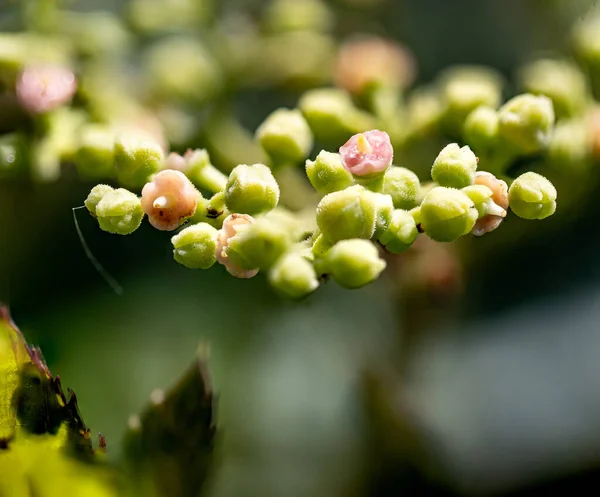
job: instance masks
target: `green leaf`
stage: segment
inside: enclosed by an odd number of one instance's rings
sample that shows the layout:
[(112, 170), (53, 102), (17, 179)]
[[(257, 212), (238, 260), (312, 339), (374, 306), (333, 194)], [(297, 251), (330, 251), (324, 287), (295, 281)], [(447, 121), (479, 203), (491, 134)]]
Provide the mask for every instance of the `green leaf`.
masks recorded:
[(196, 497), (206, 479), (210, 467), (215, 431), (213, 420), (213, 394), (207, 366), (207, 351), (201, 347), (191, 367), (174, 387), (165, 393), (159, 390), (155, 391), (151, 397), (151, 403), (140, 416), (132, 417), (125, 441), (124, 452), (130, 473), (138, 482), (138, 488), (151, 487), (155, 488), (160, 496), (177, 497)]

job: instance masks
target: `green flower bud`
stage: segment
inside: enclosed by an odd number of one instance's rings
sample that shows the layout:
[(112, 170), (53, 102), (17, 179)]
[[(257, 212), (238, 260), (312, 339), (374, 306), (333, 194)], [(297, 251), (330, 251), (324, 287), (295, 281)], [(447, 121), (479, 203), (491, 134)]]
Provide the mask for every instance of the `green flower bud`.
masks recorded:
[(117, 139), (114, 146), (114, 156), (116, 172), (118, 181), (123, 185), (132, 188), (140, 188), (151, 179), (152, 175), (161, 169), (164, 159), (163, 151), (159, 144), (142, 135), (126, 135)]
[(509, 189), (509, 204), (512, 211), (518, 216), (524, 219), (543, 219), (553, 214), (556, 209), (556, 205), (557, 193), (556, 189), (550, 181), (544, 177), (534, 172), (528, 172), (523, 174), (514, 180)]
[(555, 120), (554, 112), (551, 100), (547, 97), (542, 95), (522, 94), (510, 100), (498, 110), (499, 124), (499, 135), (520, 153), (525, 154), (535, 153), (545, 148), (550, 139)]
[(474, 110), (467, 118), (464, 124), (463, 135), (466, 142), (478, 153), (490, 153), (493, 148), (498, 144), (498, 124), (499, 120), (497, 112), (493, 107), (481, 106)]
[(296, 0), (276, 0), (271, 2), (265, 14), (265, 18), (266, 26), (270, 32), (303, 31), (328, 31), (333, 24), (334, 18), (326, 3), (321, 0), (304, 0), (300, 2)]
[(345, 239), (358, 238), (370, 239), (375, 231), (378, 214), (377, 198), (371, 192), (367, 192), (361, 185), (355, 185), (344, 190), (328, 194), (321, 201), (317, 207), (317, 224), (324, 236), (334, 242)]
[(185, 174), (197, 187), (214, 193), (219, 192), (225, 189), (228, 177), (212, 165), (208, 152), (204, 149), (188, 149), (183, 156), (173, 152), (168, 156), (164, 165), (165, 169), (175, 169)]
[(328, 253), (326, 262), (329, 273), (338, 284), (343, 287), (352, 289), (361, 287), (377, 279), (381, 272), (385, 269), (386, 265), (385, 261), (379, 257), (378, 251), (371, 241), (360, 239), (351, 239), (337, 242)]
[(75, 161), (76, 166), (79, 173), (83, 178), (111, 178), (114, 174), (114, 162), (115, 136), (113, 131), (109, 127), (98, 124), (87, 124), (81, 129), (79, 140), (79, 147), (76, 152)]
[(474, 204), (478, 212), (478, 217), (480, 218), (489, 214), (494, 216), (505, 217), (507, 212), (500, 206), (496, 204), (492, 198), (494, 193), (489, 187), (479, 184), (464, 187), (461, 191), (468, 196)]
[(441, 186), (453, 188), (461, 188), (473, 184), (475, 174), (478, 162), (477, 158), (468, 146), (460, 147), (455, 142), (446, 146), (439, 154), (435, 160), (431, 172), (431, 176), (433, 180)]
[(573, 40), (576, 53), (587, 62), (596, 65), (600, 62), (600, 16), (596, 15), (587, 16), (580, 22), (575, 25), (573, 32)]
[(414, 138), (429, 136), (433, 133), (438, 130), (439, 124), (443, 114), (443, 104), (437, 91), (433, 88), (426, 88), (415, 89), (407, 99), (406, 106), (406, 118), (408, 122), (408, 133), (409, 137)]
[(432, 239), (439, 242), (451, 242), (470, 232), (474, 226), (479, 214), (472, 200), (461, 190), (443, 187), (435, 187), (426, 195), (421, 206), (421, 224), (426, 234)]
[(376, 228), (373, 236), (377, 237), (382, 233), (387, 230), (391, 221), (394, 210), (394, 206), (393, 201), (390, 195), (372, 192), (367, 190), (365, 194), (372, 197), (375, 205), (377, 215), (376, 220)]
[(421, 212), (421, 206), (418, 206), (408, 211), (409, 213), (413, 218), (417, 227), (422, 223)]
[(345, 189), (354, 183), (352, 174), (344, 168), (342, 162), (340, 154), (328, 152), (323, 150), (318, 155), (314, 161), (306, 160), (306, 172), (309, 180), (317, 192), (325, 194)]
[(345, 142), (351, 135), (374, 128), (373, 118), (368, 114), (357, 109), (348, 93), (339, 89), (325, 88), (327, 89), (316, 89), (305, 92), (299, 101), (298, 106), (308, 123), (317, 141), (335, 146)]
[(395, 210), (392, 215), (391, 220), (387, 229), (383, 234), (379, 236), (378, 240), (389, 252), (396, 253), (400, 253), (408, 249), (416, 239), (418, 235), (417, 225), (412, 214), (405, 210)]
[(573, 119), (559, 121), (554, 130), (547, 152), (549, 163), (558, 169), (562, 169), (566, 171), (572, 171), (583, 168), (589, 164), (591, 158), (592, 142), (593, 137), (587, 119)]
[(525, 91), (534, 94), (540, 94), (549, 97), (552, 101), (557, 118), (570, 117), (581, 112), (586, 106), (590, 98), (586, 77), (578, 67), (569, 61), (561, 60), (541, 59), (525, 67), (521, 72), (522, 85)]
[(103, 184), (99, 184), (92, 188), (90, 193), (84, 203), (86, 207), (92, 216), (97, 217), (96, 208), (98, 204), (107, 193), (114, 191), (114, 188), (108, 185)]
[(99, 223), (101, 229), (110, 233), (124, 235), (133, 233), (140, 225), (144, 215), (140, 200), (134, 193), (122, 188), (107, 192), (96, 205), (96, 213)]
[(418, 176), (412, 171), (403, 167), (392, 166), (385, 173), (382, 193), (390, 195), (392, 199), (395, 208), (400, 209), (411, 209), (417, 205), (420, 188), (420, 182)]
[(194, 37), (182, 35), (162, 37), (159, 41), (152, 44), (143, 56), (143, 61), (151, 91), (159, 98), (202, 104), (213, 97), (221, 87), (223, 78), (219, 67), (210, 51)]
[(171, 241), (174, 248), (173, 252), (175, 260), (186, 267), (193, 269), (207, 269), (214, 265), (216, 261), (215, 253), (216, 249), (218, 232), (215, 228), (206, 223), (199, 223), (183, 229), (180, 233), (172, 237)]
[(257, 164), (253, 165), (240, 165), (234, 168), (230, 174), (227, 183), (225, 193), (225, 200), (227, 207), (231, 212), (244, 213), (252, 215), (268, 211), (274, 209), (277, 205), (279, 200), (280, 192), (279, 186), (270, 169), (266, 166), (262, 164)]
[(233, 264), (247, 269), (256, 268), (262, 269), (269, 268), (289, 247), (291, 242), (288, 232), (285, 227), (279, 225), (265, 218), (258, 218), (254, 222), (247, 225), (229, 240), (228, 251), (228, 256)]
[(442, 118), (443, 127), (452, 136), (457, 137), (461, 136), (464, 122), (468, 115), (474, 110), (482, 105), (497, 108), (501, 101), (502, 81), (497, 73), (486, 68), (478, 67), (458, 67), (446, 71), (441, 77), (441, 94), (444, 105), (444, 112)]
[(311, 130), (302, 114), (299, 110), (290, 110), (281, 108), (273, 112), (259, 127), (256, 132), (256, 136), (260, 144), (263, 148), (277, 165), (294, 164), (304, 160), (310, 152), (313, 146), (313, 139)]
[(319, 282), (313, 265), (304, 257), (297, 253), (290, 253), (281, 257), (270, 270), (268, 274), (268, 280), (275, 289), (287, 297), (294, 299), (299, 299), (311, 293), (318, 288)]

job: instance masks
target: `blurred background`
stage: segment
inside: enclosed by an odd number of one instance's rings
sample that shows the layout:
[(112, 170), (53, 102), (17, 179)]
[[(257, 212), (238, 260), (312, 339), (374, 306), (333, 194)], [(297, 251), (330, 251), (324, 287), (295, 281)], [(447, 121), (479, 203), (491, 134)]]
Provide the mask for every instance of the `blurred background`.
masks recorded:
[[(543, 223), (525, 224), (512, 215), (498, 232), (440, 249), (425, 247), (426, 258), (391, 260), (384, 278), (361, 290), (345, 291), (331, 283), (301, 303), (285, 302), (262, 279), (234, 280), (220, 266), (200, 273), (173, 262), (169, 235), (144, 225), (133, 236), (119, 237), (102, 232), (84, 210), (76, 216), (89, 248), (125, 290), (117, 296), (88, 261), (76, 232), (71, 208), (82, 205), (94, 181), (83, 181), (67, 166), (54, 182), (36, 182), (23, 175), (0, 178), (0, 300), (7, 302), (28, 340), (41, 346), (51, 370), (77, 392), (83, 417), (92, 430), (106, 435), (109, 457), (119, 460), (120, 443), (130, 415), (139, 411), (155, 388), (167, 388), (188, 365), (200, 340), (211, 345), (211, 369), (218, 398), (219, 441), (216, 467), (205, 494), (215, 497), (243, 496), (282, 497), (429, 495), (532, 495), (554, 489), (572, 493), (600, 477), (600, 243), (597, 169), (584, 176), (558, 172), (559, 214)], [(237, 70), (209, 84), (225, 91), (211, 103), (156, 111), (186, 142), (208, 147), (224, 170), (232, 164), (259, 162), (261, 152), (251, 147), (243, 130), (253, 131), (270, 112), (282, 105), (293, 106), (305, 88), (331, 84), (324, 56), (336, 43), (356, 34), (369, 33), (396, 40), (411, 49), (418, 66), (415, 86), (430, 84), (443, 69), (459, 64), (482, 64), (496, 69), (508, 80), (506, 96), (516, 93), (515, 75), (518, 68), (538, 55), (568, 54), (572, 25), (590, 15), (591, 0), (333, 0), (325, 2), (328, 27), (299, 52), (266, 52), (263, 72), (246, 67), (245, 37), (263, 37), (256, 25), (272, 3), (264, 0), (196, 0), (197, 25), (186, 26), (187, 16), (161, 20), (174, 30), (196, 30), (215, 54), (222, 50)], [(122, 15), (123, 23), (143, 40), (127, 40), (129, 31), (109, 22), (115, 51), (126, 53), (115, 69), (109, 51), (90, 92), (140, 64), (157, 16), (149, 7), (151, 2), (165, 18), (178, 9), (166, 1), (65, 1), (72, 12), (103, 11)], [(10, 31), (20, 2), (0, 1), (0, 29)], [(101, 24), (92, 24), (91, 38), (102, 40)], [(569, 208), (560, 216), (561, 195), (569, 196)], [(290, 73), (270, 75), (269, 64)]]

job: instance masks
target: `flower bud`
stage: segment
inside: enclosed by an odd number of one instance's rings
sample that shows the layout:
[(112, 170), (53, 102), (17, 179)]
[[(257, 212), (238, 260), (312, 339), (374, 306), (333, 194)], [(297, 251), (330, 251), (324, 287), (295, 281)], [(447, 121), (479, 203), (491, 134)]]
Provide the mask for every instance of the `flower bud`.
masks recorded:
[(353, 184), (353, 178), (350, 172), (345, 169), (342, 163), (342, 159), (340, 154), (328, 152), (323, 150), (319, 153), (314, 161), (307, 160), (305, 168), (309, 181), (318, 193), (325, 194), (345, 189)]
[(452, 143), (443, 148), (435, 160), (431, 172), (432, 179), (441, 186), (453, 188), (462, 188), (473, 183), (478, 161), (475, 155), (468, 146), (460, 147), (457, 143)]
[(492, 193), (490, 198), (496, 206), (500, 207), (505, 212), (498, 215), (490, 212), (480, 217), (476, 222), (472, 232), (475, 236), (481, 236), (494, 230), (499, 227), (506, 215), (506, 211), (509, 205), (508, 198), (508, 186), (504, 181), (497, 178), (491, 173), (483, 171), (478, 171), (475, 176), (475, 185), (482, 185), (488, 188)]
[(339, 150), (344, 168), (357, 177), (369, 177), (381, 175), (390, 167), (393, 159), (393, 148), (388, 134), (382, 131), (376, 130), (373, 130), (357, 134), (351, 137)]
[(240, 266), (237, 259), (242, 259), (229, 248), (229, 244), (242, 232), (255, 222), (254, 218), (246, 214), (231, 214), (224, 220), (222, 228), (218, 232), (215, 252), (215, 256), (218, 262), (224, 266), (229, 273), (235, 277), (248, 279), (253, 277), (258, 273), (259, 269)]
[(414, 220), (418, 230), (419, 230), (419, 224), (420, 226), (422, 222), (421, 213), (421, 206), (418, 206), (414, 208), (409, 210), (408, 213), (412, 216)]
[(521, 154), (529, 154), (538, 152), (546, 147), (550, 139), (555, 118), (552, 102), (548, 97), (541, 95), (524, 94), (515, 97), (502, 106), (498, 112), (499, 122), (499, 135)]
[(321, 32), (328, 31), (333, 24), (334, 18), (326, 3), (322, 0), (304, 0), (300, 2), (296, 0), (273, 0), (269, 5), (265, 14), (265, 20), (267, 29), (272, 33), (295, 31), (314, 31)]
[(114, 174), (114, 149), (115, 137), (113, 132), (109, 127), (98, 124), (87, 124), (82, 128), (79, 138), (79, 146), (76, 152), (75, 159), (75, 163), (78, 171), (81, 176), (86, 179), (91, 178), (111, 178)]
[(556, 118), (571, 117), (581, 112), (586, 106), (590, 98), (586, 77), (580, 69), (571, 62), (564, 60), (541, 59), (534, 62), (523, 69), (521, 73), (522, 86), (528, 93), (547, 96), (552, 100)]
[(473, 202), (478, 212), (480, 217), (484, 216), (490, 213), (503, 217), (506, 215), (506, 211), (492, 201), (492, 197), (493, 193), (491, 189), (484, 185), (471, 185), (460, 190), (467, 195)]
[(486, 68), (478, 67), (458, 67), (446, 71), (441, 77), (441, 93), (444, 104), (444, 110), (442, 118), (442, 123), (446, 131), (452, 136), (457, 138), (461, 136), (465, 120), (471, 112), (482, 105), (497, 108), (500, 103), (502, 88), (502, 82), (498, 74)]
[(163, 151), (159, 144), (143, 135), (139, 135), (127, 134), (117, 139), (114, 146), (114, 153), (115, 167), (118, 181), (124, 185), (133, 188), (139, 188), (149, 181), (151, 176), (155, 173), (160, 170), (164, 159)]
[(594, 146), (594, 140), (593, 129), (590, 131), (590, 121), (587, 119), (577, 119), (563, 120), (557, 123), (547, 150), (547, 155), (549, 163), (555, 167), (571, 173), (581, 169), (588, 165)]
[(192, 269), (209, 269), (216, 261), (215, 253), (216, 249), (218, 232), (215, 228), (206, 223), (199, 223), (185, 228), (171, 239), (173, 247), (174, 259), (181, 264)]
[(415, 139), (429, 137), (438, 132), (439, 124), (443, 114), (443, 104), (437, 91), (433, 88), (426, 87), (416, 89), (407, 97), (406, 106), (406, 116), (408, 131), (408, 138)]
[(84, 203), (86, 207), (92, 216), (97, 217), (96, 210), (97, 205), (107, 193), (114, 191), (114, 188), (108, 185), (100, 184), (93, 187)]
[(394, 210), (393, 200), (390, 195), (373, 192), (366, 190), (365, 195), (372, 198), (376, 211), (376, 227), (373, 235), (375, 238), (387, 230), (391, 221)]
[(359, 185), (355, 185), (344, 190), (327, 194), (321, 201), (317, 207), (317, 224), (324, 236), (331, 241), (335, 242), (339, 240), (354, 238), (370, 239), (374, 234), (378, 215), (376, 202), (376, 198)]
[(316, 272), (312, 264), (306, 258), (299, 254), (291, 252), (278, 259), (269, 272), (268, 276), (268, 280), (275, 289), (287, 297), (294, 299), (299, 299), (311, 293), (318, 288), (319, 284)]
[(498, 144), (498, 124), (499, 120), (497, 112), (493, 107), (481, 106), (471, 112), (464, 123), (463, 134), (465, 141), (478, 153), (484, 154), (490, 153), (493, 148)]
[(382, 193), (390, 195), (392, 199), (395, 209), (411, 209), (417, 205), (420, 188), (420, 182), (418, 176), (412, 171), (403, 167), (392, 166), (385, 173)]
[(279, 200), (280, 192), (279, 186), (270, 169), (266, 166), (262, 164), (256, 164), (252, 165), (239, 165), (232, 170), (226, 185), (225, 194), (225, 201), (228, 209), (232, 212), (251, 214), (257, 214), (271, 210), (277, 206)]
[(508, 195), (510, 208), (516, 215), (524, 219), (543, 219), (555, 213), (556, 207), (557, 191), (551, 182), (543, 176), (533, 172), (528, 172), (523, 174), (514, 180), (509, 189)]
[(352, 289), (361, 287), (377, 279), (381, 272), (385, 269), (386, 265), (385, 261), (379, 257), (378, 251), (371, 241), (362, 239), (351, 239), (338, 241), (328, 253), (326, 261), (328, 272), (339, 285), (343, 287)]
[(264, 269), (268, 268), (288, 249), (291, 242), (288, 232), (285, 227), (275, 223), (266, 218), (262, 217), (257, 219), (242, 230), (238, 231), (236, 235), (229, 240), (228, 247), (228, 255), (232, 263), (245, 268), (255, 268)]
[(44, 113), (54, 109), (70, 101), (74, 94), (77, 88), (77, 83), (73, 73), (69, 68), (52, 65), (41, 65), (37, 66), (26, 67), (19, 76), (16, 85), (16, 95), (19, 102), (23, 108), (34, 114)]
[(160, 38), (148, 46), (142, 57), (143, 63), (147, 76), (146, 80), (152, 93), (158, 98), (201, 104), (214, 97), (219, 91), (222, 86), (223, 77), (219, 66), (211, 52), (196, 38), (188, 35), (174, 35)]
[(205, 149), (188, 149), (183, 156), (174, 152), (169, 155), (165, 163), (165, 169), (174, 169), (182, 172), (199, 188), (215, 193), (219, 192), (225, 189), (227, 182), (227, 177), (222, 172), (212, 165), (208, 153)]
[(379, 236), (378, 241), (390, 252), (398, 254), (408, 249), (416, 239), (418, 235), (417, 225), (413, 216), (409, 211), (397, 209), (393, 213), (387, 229), (383, 234)]
[(463, 192), (454, 188), (434, 187), (425, 197), (421, 206), (421, 224), (426, 234), (432, 239), (439, 242), (451, 242), (470, 232), (473, 228), (478, 217), (478, 212), (472, 200)]
[(269, 115), (256, 131), (256, 137), (261, 146), (269, 155), (276, 165), (294, 164), (306, 159), (313, 146), (313, 136), (308, 124), (300, 111), (281, 108)]
[(351, 40), (343, 44), (340, 49), (334, 73), (337, 85), (354, 94), (360, 94), (371, 87), (376, 86), (390, 87), (398, 90), (406, 88), (411, 85), (415, 78), (416, 72), (416, 66), (413, 56), (408, 49), (398, 43), (372, 36), (367, 38)]
[(330, 88), (307, 90), (300, 99), (298, 105), (309, 125), (317, 141), (322, 143), (334, 145), (347, 140), (349, 136), (371, 128), (374, 122), (372, 116), (356, 108), (349, 94), (342, 90)]
[(182, 221), (195, 213), (200, 195), (189, 179), (181, 171), (171, 170), (163, 170), (155, 175), (153, 180), (143, 187), (141, 203), (144, 211), (148, 216), (150, 224), (157, 229), (164, 231), (171, 231), (179, 227)]
[(100, 228), (105, 231), (110, 233), (124, 235), (133, 233), (140, 225), (144, 215), (140, 199), (133, 193), (123, 188), (119, 188), (105, 193), (97, 204), (95, 210), (96, 215), (98, 219)]

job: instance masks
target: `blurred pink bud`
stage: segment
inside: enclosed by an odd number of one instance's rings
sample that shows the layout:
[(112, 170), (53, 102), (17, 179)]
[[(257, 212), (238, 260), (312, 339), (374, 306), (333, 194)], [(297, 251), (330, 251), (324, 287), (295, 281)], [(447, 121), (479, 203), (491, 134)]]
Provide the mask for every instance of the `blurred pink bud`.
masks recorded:
[(184, 173), (187, 165), (185, 158), (181, 155), (176, 152), (171, 152), (168, 156), (165, 163), (165, 169), (171, 169), (176, 170)]
[(234, 213), (225, 218), (222, 227), (218, 232), (216, 249), (215, 254), (217, 261), (224, 266), (229, 273), (235, 277), (239, 278), (248, 279), (253, 277), (258, 273), (259, 269), (244, 269), (234, 264), (228, 256), (229, 244), (230, 239), (236, 236), (238, 230), (243, 229), (248, 225), (254, 223), (254, 218), (247, 214), (242, 214)]
[(56, 108), (70, 101), (74, 94), (77, 88), (76, 78), (71, 70), (65, 67), (50, 65), (45, 65), (41, 66), (33, 66), (25, 68), (20, 74), (17, 80), (16, 87), (16, 92), (17, 98), (21, 106), (30, 112), (36, 114), (47, 112)]
[[(506, 182), (497, 178), (491, 173), (483, 171), (479, 171), (475, 173), (474, 184), (488, 187), (493, 193), (491, 198), (493, 202), (506, 211), (509, 205), (508, 194), (508, 187)], [(481, 236), (494, 230), (500, 226), (505, 217), (489, 214), (478, 219), (472, 229), (472, 233), (477, 236)]]
[(387, 133), (379, 130), (372, 130), (366, 132), (357, 134), (351, 137), (339, 150), (344, 168), (356, 176), (367, 176), (385, 172), (391, 164), (393, 159), (393, 148)]
[(339, 52), (335, 70), (335, 79), (338, 86), (356, 94), (362, 92), (371, 85), (376, 84), (398, 88), (406, 88), (413, 83), (416, 73), (416, 66), (413, 55), (407, 48), (395, 42), (375, 37), (370, 37), (348, 41), (343, 44)]
[(144, 211), (148, 216), (150, 222), (156, 229), (164, 231), (171, 231), (179, 227), (183, 219), (190, 217), (195, 213), (200, 194), (188, 178), (181, 171), (171, 170), (163, 170), (155, 175), (153, 180), (143, 187), (141, 203)]

